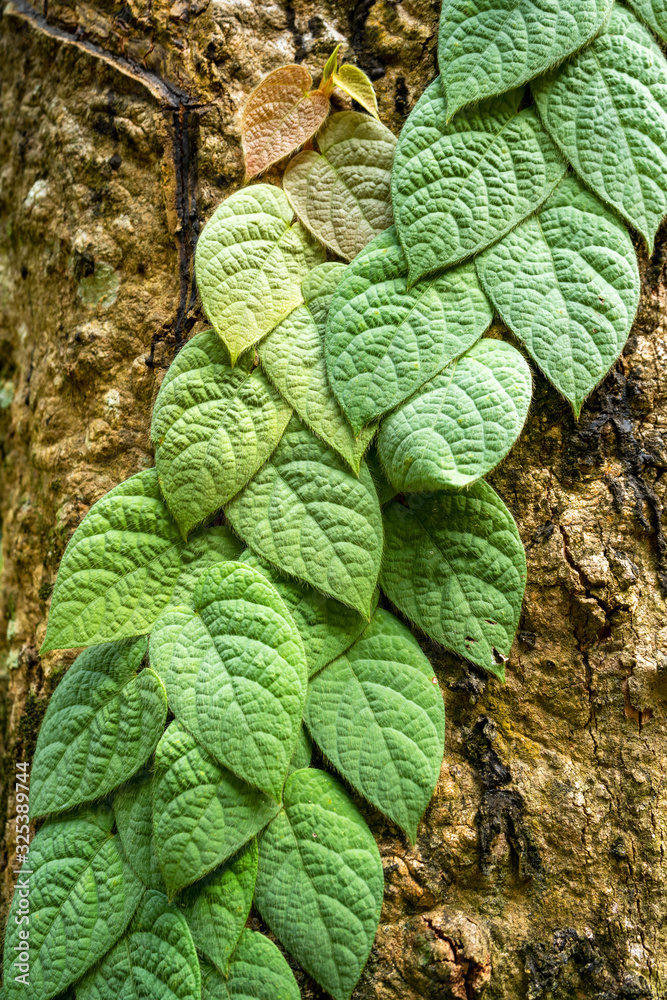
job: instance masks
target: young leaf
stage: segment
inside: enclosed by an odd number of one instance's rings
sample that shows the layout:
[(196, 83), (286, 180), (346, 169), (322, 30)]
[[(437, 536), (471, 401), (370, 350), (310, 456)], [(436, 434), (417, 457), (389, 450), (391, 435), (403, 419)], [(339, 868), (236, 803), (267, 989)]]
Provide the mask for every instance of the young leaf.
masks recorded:
[(382, 586), (390, 600), (429, 636), (455, 652), (504, 680), (503, 658), (508, 656), (518, 623), (526, 578), (525, 554), (514, 520), (498, 495), (481, 479), (463, 492), (447, 489), (436, 493), (407, 495), (408, 506), (393, 501), (383, 509), (387, 541), (383, 566)]
[(220, 205), (204, 228), (198, 240), (195, 257), (195, 271), (204, 309), (215, 331), (229, 348), (231, 364), (235, 364), (241, 353), (261, 339), (301, 302), (300, 283), (310, 269), (326, 259), (325, 251), (300, 224), (292, 224), (293, 213), (285, 194), (277, 188), (266, 184), (258, 184), (233, 194)]
[(149, 469), (139, 473), (113, 489), (93, 506), (76, 530), (62, 558), (52, 599), (46, 635), (41, 651), (92, 645), (148, 633), (161, 612), (171, 604), (186, 602), (194, 589), (197, 576), (215, 563), (235, 558), (241, 549), (227, 528), (215, 528), (195, 535), (186, 545), (162, 498), (156, 469)]
[(313, 82), (310, 74), (305, 67), (298, 65), (288, 65), (277, 69), (266, 76), (250, 95), (243, 111), (241, 128), (246, 168), (246, 180), (264, 171), (271, 165), (291, 153), (314, 135), (324, 121), (329, 111), (329, 100), (322, 92), (311, 90)]
[(137, 912), (124, 936), (106, 956), (100, 966), (77, 985), (77, 1000), (143, 1000), (148, 997), (172, 1000), (201, 1000), (201, 976), (196, 950), (185, 919), (161, 892), (149, 889), (145, 893)]
[(237, 532), (257, 554), (292, 576), (302, 579), (369, 617), (382, 555), (382, 524), (379, 505), (370, 474), (362, 463), (359, 479), (350, 474), (339, 457), (293, 418), (278, 448), (271, 459), (226, 510), (227, 518)]
[(667, 4), (666, 0), (627, 0), (628, 5), (633, 9), (637, 16), (643, 20), (663, 41), (667, 41)]
[(230, 562), (213, 568), (201, 578), (193, 599), (194, 608), (178, 607), (159, 617), (150, 640), (150, 660), (166, 685), (170, 709), (210, 754), (241, 778), (278, 799), (298, 735), (306, 696), (307, 672), (304, 644), (285, 604), (265, 575), (249, 566)]
[(424, 93), (409, 116), (398, 141), (392, 177), (392, 197), (397, 230), (408, 260), (411, 285), (426, 275), (471, 257), (495, 242), (543, 204), (565, 173), (566, 165), (531, 107), (518, 111), (522, 92), (514, 90), (448, 121), (446, 101), (438, 78)]
[(196, 335), (178, 355), (165, 376), (154, 406), (151, 435), (156, 448), (156, 464), (163, 495), (185, 538), (194, 527), (208, 519), (237, 493), (264, 463), (278, 443), (291, 415), (291, 408), (254, 364), (254, 357), (245, 354), (232, 369), (227, 349), (214, 332), (208, 331)]
[(113, 804), (114, 812), (119, 835), (130, 865), (146, 887), (164, 893), (166, 889), (155, 849), (153, 830), (153, 789), (152, 774), (144, 773), (127, 784), (116, 793)]
[(334, 83), (370, 113), (375, 119), (379, 120), (379, 115), (376, 95), (372, 82), (362, 70), (349, 64), (344, 64), (334, 71), (333, 76)]
[[(139, 902), (143, 887), (126, 860), (118, 837), (111, 835), (114, 814), (107, 808), (100, 807), (47, 823), (37, 833), (31, 845), (24, 868), (29, 874), (19, 876), (7, 923), (4, 954), (4, 997), (34, 1000), (48, 1000), (82, 977), (122, 936)], [(29, 987), (15, 980), (16, 973), (12, 965), (24, 944), (18, 934), (28, 925), (17, 921), (21, 899), (29, 899)]]
[(305, 719), (310, 731), (323, 753), (358, 792), (401, 827), (414, 843), (418, 824), (432, 795), (439, 776), (444, 746), (445, 717), (442, 695), (430, 665), (413, 636), (397, 619), (386, 611), (378, 609), (362, 636), (340, 657), (318, 674), (310, 684)]
[(164, 686), (154, 671), (147, 669), (137, 673), (147, 647), (146, 638), (98, 646), (85, 651), (77, 658), (52, 696), (39, 733), (31, 774), (31, 816), (35, 817), (68, 809), (85, 802), (100, 798), (131, 777), (152, 753), (163, 731), (167, 712), (167, 698)]
[(257, 842), (253, 839), (246, 849), (228, 862), (225, 866), (183, 891), (179, 902), (196, 946), (223, 975), (227, 974), (230, 957), (236, 946), (248, 916), (252, 902), (257, 873)]
[(228, 976), (225, 980), (216, 969), (202, 962), (202, 1000), (300, 1000), (301, 995), (292, 970), (275, 944), (262, 934), (249, 929), (244, 929), (230, 963)]
[(374, 236), (391, 225), (393, 217), (391, 202), (391, 171), (397, 139), (385, 126), (363, 114), (352, 112), (340, 112), (330, 116), (317, 137), (320, 154), (314, 151), (304, 151), (290, 162), (283, 179), (284, 189), (294, 210), (306, 227), (335, 253), (347, 260), (352, 260)]
[(375, 424), (364, 429), (356, 439), (329, 385), (324, 357), (325, 347), (324, 339), (327, 317), (332, 296), (346, 269), (344, 265), (336, 263), (326, 263), (314, 269), (302, 282), (304, 304), (296, 309), (265, 338), (258, 349), (261, 364), (269, 377), (306, 425), (327, 444), (342, 456), (354, 472), (358, 473), (363, 455), (377, 428)]
[(260, 792), (250, 787), (213, 760), (178, 722), (174, 720), (158, 745), (156, 753), (153, 805), (155, 846), (170, 897), (181, 889), (205, 875), (228, 859), (262, 829), (276, 812), (278, 806)]
[(383, 871), (377, 846), (360, 813), (335, 779), (321, 771), (306, 769), (291, 774), (285, 785), (283, 807), (260, 838), (256, 905), (271, 929), (307, 972), (337, 1000), (348, 1000), (365, 964), (377, 930), (383, 893)]
[(474, 0), (464, 3), (459, 0), (445, 0), (441, 13), (438, 56), (443, 92), (446, 96), (448, 118), (452, 117), (463, 106), (508, 91), (525, 83), (559, 63), (590, 40), (600, 30), (614, 0), (557, 0), (545, 4), (536, 0)]
[(444, 486), (464, 486), (485, 475), (503, 459), (521, 432), (530, 404), (532, 385), (530, 369), (520, 353), (507, 343), (486, 339), (477, 343), (464, 355), (445, 369), (384, 421), (378, 439), (378, 453), (382, 464), (397, 492), (416, 492), (439, 489)]
[(528, 348), (529, 353), (556, 388), (570, 401), (577, 416), (586, 397), (605, 375), (625, 345), (639, 303), (640, 281), (634, 248), (625, 227), (575, 177), (566, 178), (538, 215), (529, 219), (476, 260), (477, 271), (485, 289), (504, 321)]
[(656, 231), (667, 210), (667, 65), (658, 46), (646, 29), (621, 5), (615, 3), (606, 29), (585, 49), (574, 56), (560, 69), (532, 85), (540, 115), (547, 130), (582, 179), (598, 196), (632, 224), (642, 235), (651, 250)]
[(408, 270), (405, 256), (393, 227), (373, 240), (350, 265), (332, 300), (326, 332), (325, 355), (331, 386), (355, 432), (399, 404), (479, 339), (492, 321), (493, 311), (481, 288), (472, 263), (408, 287)]

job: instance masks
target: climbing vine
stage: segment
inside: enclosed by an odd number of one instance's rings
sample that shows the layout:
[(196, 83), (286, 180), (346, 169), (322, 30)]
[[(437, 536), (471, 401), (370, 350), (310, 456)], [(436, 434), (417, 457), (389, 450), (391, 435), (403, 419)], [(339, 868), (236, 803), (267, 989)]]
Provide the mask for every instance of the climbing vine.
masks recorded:
[[(113, 489), (83, 518), (62, 558), (42, 650), (85, 647), (53, 695), (39, 735), (32, 772), (32, 818), (46, 817), (23, 862), (31, 893), (27, 923), (17, 894), (8, 919), (4, 972), (6, 996), (47, 1000), (71, 988), (81, 1000), (139, 998), (294, 1000), (300, 993), (286, 957), (268, 937), (245, 927), (252, 903), (283, 947), (336, 1000), (348, 1000), (365, 965), (379, 923), (383, 872), (376, 843), (342, 781), (396, 824), (412, 843), (438, 779), (444, 746), (444, 703), (431, 666), (404, 622), (378, 603), (380, 594), (425, 634), (501, 679), (517, 626), (526, 576), (524, 551), (511, 513), (483, 477), (505, 457), (522, 430), (531, 400), (531, 361), (572, 405), (575, 415), (621, 352), (637, 310), (640, 276), (628, 226), (650, 248), (667, 206), (667, 65), (649, 28), (667, 38), (663, 0), (553, 0), (444, 0), (439, 37), (440, 74), (417, 103), (397, 141), (379, 120), (372, 84), (333, 52), (317, 89), (304, 66), (278, 67), (250, 94), (242, 124), (247, 180), (289, 156), (282, 187), (253, 182), (224, 200), (208, 222), (196, 248), (195, 272), (210, 330), (195, 335), (178, 354), (160, 387), (151, 422), (156, 464)], [(329, 112), (335, 87), (343, 88), (366, 112)], [(514, 338), (484, 337), (497, 313)], [(311, 767), (313, 741), (329, 768)]]

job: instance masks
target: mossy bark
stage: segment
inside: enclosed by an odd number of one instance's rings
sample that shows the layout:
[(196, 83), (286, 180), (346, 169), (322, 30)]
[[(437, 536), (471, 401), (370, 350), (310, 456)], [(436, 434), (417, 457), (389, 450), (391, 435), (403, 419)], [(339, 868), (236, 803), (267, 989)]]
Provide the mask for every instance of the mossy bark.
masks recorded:
[[(355, 1000), (431, 998), (657, 998), (667, 996), (667, 887), (664, 864), (667, 660), (667, 547), (662, 520), (667, 462), (666, 230), (651, 260), (638, 248), (644, 286), (638, 318), (622, 359), (589, 401), (579, 422), (537, 372), (533, 412), (519, 443), (492, 479), (517, 519), (528, 554), (528, 589), (504, 687), (424, 641), (447, 698), (448, 728), (442, 777), (415, 846), (364, 806), (381, 846), (387, 882), (382, 924)], [(4, 914), (12, 890), (14, 762), (30, 758), (47, 699), (74, 654), (39, 656), (51, 591), (64, 546), (90, 505), (115, 484), (153, 462), (148, 433), (152, 399), (177, 346), (204, 325), (192, 279), (192, 252), (201, 221), (243, 180), (238, 114), (246, 95), (267, 71), (295, 59), (317, 72), (336, 43), (375, 79), (382, 118), (396, 132), (425, 85), (434, 77), (438, 3), (427, 0), (174, 0), (46, 0), (39, 11), (20, 0), (7, 3), (0, 28), (2, 78), (0, 280), (0, 509), (3, 537), (0, 681), (8, 695), (0, 716), (3, 733)], [(299, 972), (304, 998), (323, 995)]]

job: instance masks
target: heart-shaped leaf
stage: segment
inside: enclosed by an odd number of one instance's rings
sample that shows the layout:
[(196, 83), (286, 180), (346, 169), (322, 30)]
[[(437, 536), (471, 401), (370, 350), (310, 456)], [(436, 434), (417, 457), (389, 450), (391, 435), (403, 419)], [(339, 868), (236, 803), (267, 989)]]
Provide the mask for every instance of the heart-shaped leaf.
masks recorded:
[(264, 463), (278, 443), (291, 415), (291, 408), (254, 364), (254, 357), (246, 354), (232, 369), (227, 349), (214, 332), (208, 331), (196, 336), (184, 347), (170, 367), (160, 388), (153, 412), (151, 435), (156, 448), (156, 464), (163, 495), (184, 536), (210, 517), (235, 495)]
[(118, 832), (129, 862), (135, 872), (147, 887), (164, 893), (166, 888), (155, 849), (153, 830), (153, 791), (152, 774), (143, 773), (127, 784), (115, 794), (113, 806)]
[(516, 88), (551, 68), (587, 43), (600, 30), (614, 0), (558, 0), (545, 4), (536, 0), (475, 0), (463, 3), (459, 0), (444, 0), (440, 22), (438, 60), (449, 119), (463, 106)]
[[(107, 808), (100, 807), (45, 824), (36, 835), (30, 847), (24, 867), (25, 874), (19, 875), (8, 918), (4, 952), (4, 997), (25, 1000), (48, 1000), (82, 977), (122, 936), (139, 902), (144, 888), (125, 858), (119, 838), (111, 835), (114, 814)], [(20, 933), (29, 930), (28, 978), (27, 982), (15, 979), (21, 972), (12, 965), (25, 947), (25, 940)], [(16, 918), (28, 912), (29, 924)]]
[(518, 111), (522, 94), (519, 89), (448, 120), (447, 104), (438, 78), (424, 93), (409, 116), (398, 141), (392, 177), (393, 208), (398, 233), (408, 259), (411, 285), (423, 276), (452, 265), (484, 250), (544, 203), (566, 171), (566, 165), (531, 107)]
[(320, 154), (314, 151), (301, 152), (289, 165), (283, 179), (284, 189), (296, 213), (307, 228), (335, 253), (347, 260), (352, 260), (373, 237), (390, 226), (393, 219), (391, 200), (391, 171), (397, 139), (385, 126), (363, 114), (352, 112), (340, 112), (330, 116), (317, 137)]
[(241, 129), (246, 168), (246, 179), (250, 179), (295, 150), (315, 134), (327, 116), (329, 109), (329, 101), (326, 95), (319, 91), (311, 91), (313, 80), (307, 69), (300, 65), (287, 65), (270, 72), (251, 93), (243, 111)]
[(293, 973), (277, 946), (265, 936), (253, 930), (244, 929), (230, 963), (228, 975), (225, 980), (213, 966), (202, 963), (202, 1000), (300, 1000), (301, 995)]
[(256, 553), (287, 573), (305, 581), (369, 617), (382, 555), (383, 538), (380, 510), (370, 473), (362, 463), (358, 479), (349, 472), (337, 454), (323, 444), (293, 417), (278, 448), (271, 459), (226, 510), (227, 517), (236, 531)]
[(194, 608), (179, 607), (167, 612), (158, 619), (150, 640), (150, 659), (166, 686), (170, 709), (214, 757), (243, 779), (278, 799), (298, 735), (306, 696), (307, 668), (303, 642), (285, 604), (264, 574), (247, 565), (229, 562), (213, 568), (202, 577), (193, 597)]
[(609, 370), (626, 342), (639, 302), (640, 280), (634, 248), (625, 227), (573, 176), (563, 181), (540, 213), (525, 222), (475, 261), (479, 276), (501, 317), (526, 346), (531, 355), (547, 377), (571, 403), (578, 417), (583, 401)]
[(214, 528), (194, 535), (186, 545), (162, 498), (156, 469), (149, 469), (136, 475), (113, 489), (92, 507), (76, 530), (62, 558), (52, 599), (46, 635), (41, 651), (92, 645), (148, 633), (161, 612), (169, 605), (186, 602), (193, 592), (198, 575), (217, 562), (235, 558), (241, 548), (227, 528)]
[(667, 4), (666, 0), (627, 0), (628, 4), (643, 21), (658, 34), (663, 41), (667, 40)]
[(310, 684), (305, 719), (311, 733), (325, 756), (357, 791), (400, 826), (414, 843), (418, 824), (432, 795), (439, 776), (443, 753), (445, 720), (442, 694), (429, 662), (411, 634), (394, 616), (379, 608), (362, 636), (341, 656), (319, 673)]
[(493, 311), (480, 286), (473, 265), (468, 264), (408, 287), (408, 267), (393, 226), (367, 246), (348, 268), (332, 299), (326, 333), (325, 351), (328, 374), (331, 386), (355, 432), (399, 404), (481, 337), (492, 321)]
[(646, 29), (621, 4), (615, 4), (606, 29), (585, 49), (575, 55), (561, 69), (532, 84), (541, 119), (552, 137), (584, 182), (602, 199), (632, 224), (642, 235), (651, 250), (656, 231), (667, 210), (667, 187), (664, 180), (667, 173), (667, 64), (657, 44)]
[(485, 475), (503, 459), (521, 432), (530, 404), (532, 385), (531, 372), (521, 354), (508, 344), (485, 338), (423, 387), (419, 392), (384, 421), (378, 439), (378, 455), (396, 491), (407, 492), (434, 490), (446, 486), (464, 486)]
[(526, 578), (525, 554), (514, 520), (498, 495), (481, 479), (463, 492), (448, 489), (430, 494), (409, 494), (408, 505), (393, 501), (383, 509), (387, 542), (383, 563), (382, 586), (390, 600), (430, 637), (504, 680), (504, 659), (508, 656), (518, 623)]
[(234, 193), (219, 206), (204, 228), (198, 240), (195, 257), (195, 271), (204, 309), (214, 329), (229, 349), (231, 364), (235, 364), (241, 353), (260, 340), (301, 302), (300, 283), (310, 269), (326, 259), (325, 251), (299, 223), (292, 225), (293, 213), (285, 194), (277, 188), (266, 184), (258, 184)]
[(186, 886), (207, 874), (234, 854), (262, 829), (276, 812), (278, 806), (260, 792), (250, 787), (213, 760), (177, 720), (166, 731), (156, 750), (153, 808), (155, 846), (170, 897)]
[(39, 734), (31, 774), (31, 817), (64, 811), (82, 803), (100, 798), (131, 777), (152, 753), (163, 731), (167, 712), (167, 698), (164, 686), (154, 671), (147, 669), (137, 673), (147, 647), (146, 638), (99, 646), (84, 651), (74, 662), (51, 698)]
[(322, 771), (306, 769), (293, 773), (286, 782), (282, 809), (260, 838), (256, 903), (261, 914), (273, 932), (308, 973), (337, 1000), (348, 1000), (368, 957), (378, 925), (383, 893), (383, 871), (377, 846), (360, 813), (335, 779)]
[(358, 67), (349, 64), (345, 64), (336, 69), (332, 78), (335, 85), (339, 87), (379, 121), (379, 115), (376, 94), (372, 83), (368, 76)]

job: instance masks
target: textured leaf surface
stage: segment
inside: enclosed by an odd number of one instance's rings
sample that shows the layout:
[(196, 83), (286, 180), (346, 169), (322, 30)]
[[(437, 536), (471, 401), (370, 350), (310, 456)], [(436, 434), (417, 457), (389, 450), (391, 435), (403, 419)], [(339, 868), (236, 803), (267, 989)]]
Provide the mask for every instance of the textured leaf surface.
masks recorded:
[(296, 309), (264, 339), (258, 350), (262, 365), (267, 374), (306, 425), (344, 458), (354, 471), (358, 473), (362, 457), (377, 428), (375, 423), (355, 436), (330, 387), (325, 364), (325, 338), (326, 323), (331, 299), (346, 269), (344, 265), (331, 262), (314, 269), (304, 280), (302, 288), (305, 303)]
[(77, 980), (114, 945), (124, 932), (138, 904), (143, 888), (124, 856), (119, 838), (111, 835), (113, 815), (109, 809), (99, 808), (45, 824), (36, 835), (30, 847), (25, 866), (32, 874), (20, 878), (29, 880), (29, 986), (15, 981), (12, 965), (20, 945), (19, 931), (25, 924), (16, 924), (20, 895), (15, 892), (7, 923), (4, 957), (4, 997), (19, 997), (23, 1000), (48, 1000)]
[(462, 493), (447, 489), (434, 494), (409, 495), (409, 508), (395, 501), (384, 507), (386, 548), (383, 565), (382, 586), (390, 600), (430, 637), (503, 679), (502, 658), (508, 656), (518, 623), (526, 578), (525, 554), (514, 520), (498, 495), (483, 481), (478, 481)]
[(293, 418), (278, 448), (271, 459), (226, 510), (227, 517), (236, 531), (256, 553), (289, 574), (301, 579), (368, 616), (380, 566), (383, 541), (380, 509), (370, 473), (362, 463), (359, 479), (350, 474), (339, 457)]
[(267, 459), (278, 443), (291, 415), (291, 409), (258, 368), (254, 367), (254, 358), (247, 354), (232, 369), (227, 349), (214, 332), (208, 331), (196, 336), (182, 349), (168, 370), (157, 397), (153, 413), (151, 434), (156, 450), (156, 464), (163, 495), (184, 536), (201, 523), (209, 518), (236, 494)]
[(215, 567), (202, 577), (194, 595), (194, 608), (176, 608), (160, 617), (151, 636), (150, 659), (165, 684), (171, 710), (213, 756), (240, 777), (278, 799), (297, 738), (306, 697), (307, 667), (303, 641), (283, 600), (264, 574), (250, 566), (231, 562)]
[(586, 44), (600, 30), (614, 0), (471, 0), (444, 0), (440, 23), (438, 59), (443, 89), (447, 102), (447, 111), (450, 118), (463, 106), (510, 90), (529, 81), (549, 69)]
[(244, 929), (230, 964), (228, 977), (226, 981), (212, 966), (202, 966), (202, 1000), (300, 1000), (300, 991), (289, 965), (275, 944), (262, 934), (249, 929)]
[(333, 74), (333, 82), (343, 90), (377, 119), (379, 119), (377, 100), (372, 82), (362, 70), (349, 64), (343, 64)]
[(231, 362), (235, 364), (240, 354), (263, 337), (301, 301), (300, 284), (309, 269), (325, 260), (325, 252), (300, 224), (292, 225), (293, 212), (282, 190), (266, 184), (258, 184), (234, 193), (220, 205), (203, 229), (196, 248), (195, 271), (204, 309), (214, 329), (229, 349)]
[(667, 0), (627, 0), (628, 4), (642, 20), (658, 34), (663, 40), (667, 40)]
[(227, 528), (215, 528), (196, 535), (185, 544), (162, 498), (156, 469), (147, 469), (114, 488), (92, 507), (75, 532), (62, 558), (52, 599), (46, 636), (40, 653), (55, 649), (92, 645), (148, 633), (160, 613), (169, 605), (185, 601), (191, 596), (198, 574), (217, 562), (234, 558), (240, 547)]
[(481, 289), (473, 265), (468, 264), (419, 282), (408, 290), (408, 271), (406, 259), (393, 227), (373, 240), (350, 265), (331, 302), (325, 342), (326, 363), (331, 386), (355, 432), (400, 403), (481, 337), (493, 318), (491, 306)]
[(114, 797), (113, 807), (119, 835), (131, 867), (147, 887), (164, 893), (166, 888), (155, 849), (153, 830), (153, 792), (152, 775), (144, 772), (119, 790)]
[(156, 850), (170, 896), (200, 878), (228, 859), (261, 830), (276, 812), (277, 806), (260, 792), (250, 787), (213, 760), (178, 722), (174, 721), (167, 730), (156, 750), (153, 814)]
[(329, 110), (329, 99), (319, 91), (309, 93), (313, 82), (309, 72), (303, 66), (289, 65), (273, 70), (252, 92), (244, 108), (241, 128), (246, 167), (246, 178), (252, 178), (296, 149), (313, 136), (325, 119)]
[(284, 175), (283, 186), (295, 212), (311, 232), (337, 254), (347, 260), (352, 260), (373, 237), (390, 226), (393, 219), (391, 200), (391, 171), (397, 139), (382, 123), (357, 112), (339, 112), (329, 118), (317, 136), (320, 154), (314, 151), (303, 151), (291, 162)]
[(294, 773), (293, 772), (310, 766), (312, 758), (312, 741), (306, 729), (302, 726), (294, 753), (288, 770), (288, 774)]
[(362, 636), (340, 657), (318, 674), (310, 684), (305, 718), (310, 731), (324, 754), (359, 793), (400, 826), (414, 843), (418, 824), (437, 784), (443, 754), (445, 718), (442, 695), (430, 664), (411, 633), (389, 612), (378, 609)]
[(383, 423), (378, 439), (378, 455), (396, 491), (416, 492), (439, 489), (444, 486), (463, 486), (483, 476), (498, 464), (513, 445), (523, 426), (531, 400), (532, 382), (530, 370), (521, 354), (508, 344), (485, 338), (424, 386), (422, 390), (390, 415)]
[(201, 978), (199, 964), (194, 944), (184, 917), (167, 899), (163, 893), (148, 889), (125, 935), (106, 957), (100, 966), (77, 987), (77, 1000), (144, 1000), (149, 997), (161, 1000), (201, 1000)]
[(337, 1000), (348, 1000), (366, 961), (377, 930), (383, 893), (383, 873), (377, 846), (360, 813), (335, 779), (321, 771), (306, 768), (291, 775), (286, 782), (283, 808), (260, 838), (256, 904), (271, 929), (308, 973)]
[(529, 219), (477, 259), (476, 264), (481, 281), (502, 318), (527, 347), (534, 360), (559, 391), (571, 402), (577, 416), (584, 400), (612, 366), (627, 339), (639, 302), (640, 282), (634, 247), (626, 229), (574, 176), (564, 180), (539, 214)]
[(546, 128), (584, 182), (634, 226), (652, 249), (656, 230), (667, 210), (667, 63), (649, 32), (621, 5), (615, 3), (608, 25), (590, 46), (574, 56), (559, 70), (534, 84), (533, 89), (539, 112)]
[(248, 916), (252, 902), (257, 873), (257, 843), (254, 839), (247, 848), (224, 866), (183, 892), (180, 903), (196, 946), (219, 971), (226, 975), (230, 957), (236, 946)]
[(531, 107), (518, 112), (522, 91), (513, 91), (456, 117), (447, 124), (447, 106), (438, 78), (422, 95), (403, 128), (396, 151), (392, 180), (393, 206), (397, 230), (408, 259), (411, 284), (423, 276), (468, 258), (499, 239), (543, 204), (565, 173), (566, 165)]

